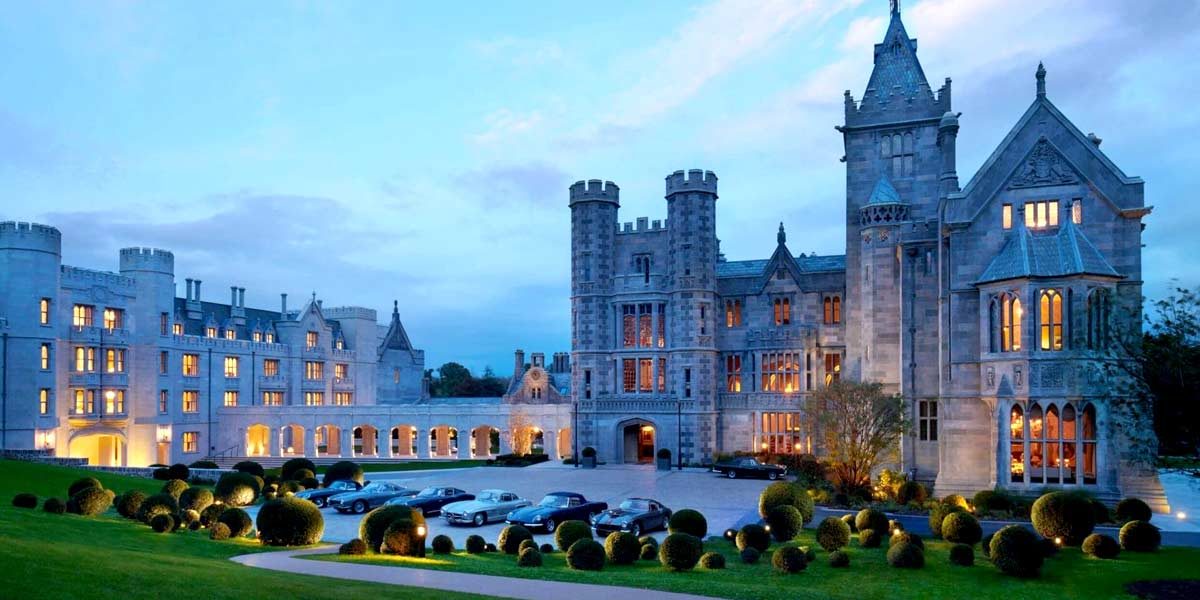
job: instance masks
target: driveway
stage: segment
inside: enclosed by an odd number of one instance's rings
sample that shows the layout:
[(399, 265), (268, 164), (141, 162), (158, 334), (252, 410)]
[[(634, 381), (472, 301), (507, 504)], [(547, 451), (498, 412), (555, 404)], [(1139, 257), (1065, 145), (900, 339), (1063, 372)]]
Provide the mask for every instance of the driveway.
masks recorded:
[[(480, 467), (447, 470), (368, 473), (368, 479), (396, 481), (407, 487), (452, 486), (474, 493), (484, 489), (502, 489), (512, 491), (536, 504), (546, 492), (571, 491), (581, 493), (590, 500), (607, 502), (612, 507), (627, 497), (643, 497), (657, 500), (673, 510), (691, 508), (699, 511), (707, 517), (710, 535), (719, 535), (723, 530), (756, 518), (757, 501), (760, 492), (769, 482), (764, 480), (726, 479), (700, 469), (663, 472), (648, 466), (620, 465), (603, 465), (591, 471), (555, 463), (544, 463), (524, 468)], [(449, 525), (439, 517), (429, 518), (429, 538), (441, 534), (449, 535), (460, 549), (468, 536), (477, 533), (494, 544), (504, 523), (496, 523), (478, 527)], [(362, 515), (343, 515), (332, 509), (322, 509), (325, 519), (324, 541), (342, 543), (357, 536)], [(534, 531), (538, 543), (553, 543), (552, 536)], [(661, 539), (666, 533), (660, 531), (651, 534)], [(247, 510), (255, 517), (257, 507)]]

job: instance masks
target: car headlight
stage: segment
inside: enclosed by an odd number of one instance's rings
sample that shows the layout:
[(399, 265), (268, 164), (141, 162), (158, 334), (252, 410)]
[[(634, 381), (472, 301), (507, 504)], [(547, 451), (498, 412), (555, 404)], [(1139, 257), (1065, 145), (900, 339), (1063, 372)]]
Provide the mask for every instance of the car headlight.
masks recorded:
[(544, 520), (544, 519), (543, 515), (536, 515), (533, 519), (534, 522), (540, 522)]

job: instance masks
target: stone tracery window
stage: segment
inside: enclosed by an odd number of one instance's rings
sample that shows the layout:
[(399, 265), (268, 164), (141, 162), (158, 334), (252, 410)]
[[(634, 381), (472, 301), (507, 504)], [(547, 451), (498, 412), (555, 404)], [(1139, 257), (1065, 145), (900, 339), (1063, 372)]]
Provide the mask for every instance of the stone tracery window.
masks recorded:
[(839, 324), (841, 321), (841, 303), (840, 296), (826, 296), (823, 302), (823, 322), (826, 324)]
[(800, 355), (796, 353), (784, 352), (786, 353), (764, 353), (761, 357), (761, 391), (790, 393), (800, 391), (799, 380), (801, 368)]
[(1021, 301), (1016, 294), (1009, 292), (999, 294), (992, 299), (989, 309), (989, 318), (992, 332), (989, 336), (991, 340), (990, 351), (1009, 352), (1021, 351), (1022, 317), (1023, 313)]
[(1009, 415), (1009, 480), (1014, 483), (1069, 485), (1080, 483), (1093, 486), (1097, 481), (1097, 434), (1095, 405), (1088, 403), (1081, 412), (1075, 404), (1070, 402), (1059, 405), (1052, 402), (1044, 409), (1036, 402), (1028, 409), (1028, 420), (1021, 405), (1013, 405)]
[(1109, 335), (1109, 323), (1111, 307), (1109, 290), (1105, 288), (1096, 288), (1089, 292), (1087, 300), (1087, 346), (1091, 349), (1103, 349), (1107, 346)]
[(1040, 350), (1063, 350), (1063, 308), (1062, 293), (1056, 289), (1041, 290), (1039, 297), (1039, 312)]
[(913, 176), (914, 167), (914, 138), (911, 132), (891, 134), (881, 137), (881, 157), (885, 163), (890, 162), (892, 176), (897, 178)]
[(742, 357), (738, 354), (730, 354), (726, 356), (726, 366), (727, 392), (741, 392), (742, 386)]

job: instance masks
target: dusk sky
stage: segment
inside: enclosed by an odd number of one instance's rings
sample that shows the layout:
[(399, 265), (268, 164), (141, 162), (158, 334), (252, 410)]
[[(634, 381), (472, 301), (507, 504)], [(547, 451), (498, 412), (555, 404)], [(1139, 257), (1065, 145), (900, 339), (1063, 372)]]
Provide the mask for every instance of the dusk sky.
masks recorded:
[[(550, 353), (569, 349), (569, 219), (566, 188), (576, 179), (607, 178), (621, 185), (621, 221), (664, 218), (663, 177), (675, 169), (709, 168), (720, 176), (717, 231), (728, 259), (767, 258), (782, 220), (793, 252), (844, 253), (844, 176), (840, 133), (844, 89), (861, 98), (888, 16), (887, 0), (716, 2), (293, 2), (9, 2), (0, 21), (0, 220), (33, 220), (62, 230), (65, 264), (116, 271), (118, 247), (137, 245), (172, 249), (181, 297), (184, 277), (202, 278), (204, 299), (227, 302), (229, 285), (245, 286), (248, 306), (276, 309), (284, 291), (294, 307), (315, 291), (327, 306), (351, 304), (375, 308), (384, 322), (396, 298), (409, 334), (431, 368), (451, 360), (509, 375), (513, 348)], [(1103, 137), (1102, 150), (1128, 174), (1146, 179), (1145, 294), (1161, 298), (1174, 278), (1190, 288), (1200, 283), (1197, 159), (1200, 154), (1200, 3), (1189, 1), (926, 0), (902, 3), (902, 15), (932, 86), (953, 77), (955, 110), (962, 111), (958, 167), (964, 185), (1034, 99), (1036, 64), (1046, 62), (1048, 97), (1082, 130)]]

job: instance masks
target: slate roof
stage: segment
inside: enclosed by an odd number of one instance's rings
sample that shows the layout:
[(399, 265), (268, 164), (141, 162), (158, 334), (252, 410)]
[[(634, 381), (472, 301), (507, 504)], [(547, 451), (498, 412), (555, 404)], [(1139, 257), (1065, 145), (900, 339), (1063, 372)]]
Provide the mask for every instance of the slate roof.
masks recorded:
[(902, 202), (899, 194), (884, 175), (877, 182), (867, 203), (868, 205), (889, 204), (898, 204)]
[[(923, 88), (928, 90), (928, 82), (916, 55), (916, 41), (909, 37), (901, 20), (899, 10), (893, 10), (890, 23), (882, 42), (875, 47), (874, 67), (866, 88), (883, 97), (893, 93), (894, 88), (898, 85), (902, 97), (915, 97)], [(864, 93), (864, 99), (869, 94)]]
[[(757, 277), (761, 276), (770, 259), (757, 259), (756, 260), (730, 261), (717, 263), (716, 270), (718, 278)], [(808, 256), (802, 255), (794, 258), (802, 272), (829, 272), (845, 270), (845, 255)]]
[[(203, 336), (205, 327), (210, 318), (218, 325), (227, 323), (231, 318), (231, 305), (204, 301), (200, 301), (201, 319), (188, 319), (186, 306), (188, 301), (184, 298), (175, 297), (174, 302), (174, 318), (183, 323), (185, 335)], [(272, 327), (274, 322), (282, 320), (280, 312), (246, 307), (245, 312), (246, 326), (236, 327), (239, 339), (250, 339), (256, 320), (260, 323), (264, 331)]]
[(1014, 229), (1000, 251), (985, 270), (976, 284), (1019, 278), (1040, 277), (1057, 277), (1086, 274), (1113, 277), (1121, 277), (1117, 272), (1103, 257), (1090, 240), (1067, 219), (1055, 233), (1033, 233), (1021, 225)]

